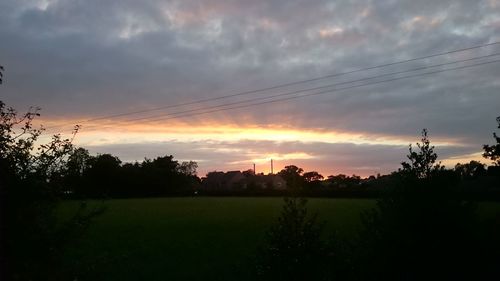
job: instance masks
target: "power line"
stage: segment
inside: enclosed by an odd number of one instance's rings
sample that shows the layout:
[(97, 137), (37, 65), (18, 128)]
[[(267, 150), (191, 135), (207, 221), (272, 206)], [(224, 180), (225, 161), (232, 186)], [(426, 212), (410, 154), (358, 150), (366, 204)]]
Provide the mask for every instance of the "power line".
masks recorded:
[[(151, 122), (168, 120), (194, 116), (218, 112), (235, 109), (244, 108), (260, 105), (285, 101), (300, 98), (326, 94), (339, 91), (379, 84), (391, 82), (399, 80), (408, 79), (423, 76), (440, 73), (457, 70), (475, 67), (495, 63), (500, 62), (500, 59), (496, 60), (484, 62), (463, 66), (422, 73), (410, 75), (399, 77), (378, 81), (358, 85), (354, 85), (337, 89), (321, 91), (320, 92), (308, 93), (296, 96), (287, 97), (274, 100), (266, 101), (255, 103), (225, 108), (216, 109), (212, 110), (181, 115), (172, 116), (165, 118), (161, 118), (149, 120), (147, 121)], [(96, 128), (99, 126), (91, 126), (90, 129)]]
[(222, 111), (233, 109), (242, 108), (265, 104), (285, 101), (300, 98), (313, 96), (326, 94), (339, 91), (368, 86), (372, 85), (385, 83), (422, 76), (440, 73), (450, 71), (469, 68), (484, 65), (493, 63), (500, 62), (500, 58), (499, 60), (497, 60), (480, 63), (464, 66), (441, 70), (423, 73), (411, 75), (400, 77), (379, 81), (359, 85), (355, 85), (337, 89), (305, 94), (297, 96), (288, 97), (275, 100), (268, 101), (235, 107), (221, 109), (217, 110), (202, 112), (194, 114), (190, 114), (157, 119), (149, 120), (150, 122), (167, 120), (193, 116), (198, 115)]
[(140, 121), (158, 117), (173, 116), (180, 114), (190, 113), (202, 110), (214, 109), (229, 106), (262, 100), (266, 100), (278, 97), (292, 95), (316, 90), (325, 89), (337, 86), (355, 83), (390, 76), (402, 74), (422, 70), (444, 66), (454, 64), (476, 60), (481, 59), (498, 56), (500, 53), (496, 53), (487, 55), (445, 63), (420, 67), (406, 70), (388, 73), (383, 74), (349, 81), (342, 82), (316, 87), (277, 94), (267, 97), (256, 98), (252, 99), (228, 103), (207, 107), (187, 110), (178, 112), (166, 113), (138, 118), (131, 119), (125, 120), (128, 122)]
[[(240, 92), (233, 94), (198, 100), (153, 108), (135, 111), (131, 111), (117, 114), (109, 115), (83, 120), (77, 123), (86, 123), (100, 120), (109, 119), (131, 115), (155, 111), (166, 109), (179, 107), (219, 100), (251, 94), (263, 92), (280, 88), (318, 81), (324, 79), (337, 77), (360, 72), (382, 68), (430, 58), (456, 53), (463, 52), (495, 45), (500, 44), (500, 41), (459, 49), (423, 56), (374, 66), (361, 68), (349, 71), (331, 74), (314, 78), (291, 82), (254, 90)], [(46, 129), (61, 127), (67, 125), (73, 125), (73, 123), (69, 123), (65, 124), (46, 127)]]

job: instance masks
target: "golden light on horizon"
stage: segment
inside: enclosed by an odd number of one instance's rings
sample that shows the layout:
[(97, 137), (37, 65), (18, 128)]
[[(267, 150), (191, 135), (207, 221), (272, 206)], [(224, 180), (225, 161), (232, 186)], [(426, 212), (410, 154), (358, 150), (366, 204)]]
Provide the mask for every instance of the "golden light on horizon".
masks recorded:
[(447, 168), (453, 168), (457, 163), (464, 164), (469, 163), (469, 162), (474, 160), (475, 161), (484, 162), (484, 157), (482, 156), (482, 152), (479, 152), (475, 153), (457, 156), (447, 158), (442, 160), (441, 163), (443, 165)]
[[(297, 165), (307, 171), (314, 170), (320, 172), (326, 176), (338, 172), (349, 174), (355, 173), (362, 176), (366, 176), (378, 173), (381, 167), (374, 166), (344, 167), (340, 159), (329, 160), (323, 157), (321, 151), (308, 151), (302, 146), (328, 145), (345, 144), (362, 147), (371, 146), (377, 150), (377, 146), (388, 147), (398, 147), (402, 151), (401, 160), (403, 160), (409, 144), (419, 141), (418, 135), (414, 136), (377, 134), (366, 132), (352, 132), (319, 128), (302, 128), (278, 124), (262, 125), (248, 123), (239, 125), (218, 122), (214, 120), (204, 120), (198, 123), (189, 123), (178, 120), (168, 120), (168, 122), (144, 123), (133, 123), (117, 120), (98, 120), (85, 123), (75, 138), (75, 145), (85, 147), (110, 147), (114, 145), (137, 145), (143, 147), (162, 143), (193, 145), (197, 145), (199, 151), (203, 151), (204, 155), (213, 154), (214, 158), (186, 157), (178, 160), (196, 160), (200, 165), (201, 174), (214, 170), (244, 170), (252, 168), (252, 163), (257, 164), (259, 172), (270, 173), (269, 163), (272, 158), (275, 162), (275, 173), (287, 165)], [(458, 162), (466, 163), (471, 160), (481, 160), (480, 152), (469, 155), (461, 155), (439, 160), (450, 169)], [(457, 139), (435, 136), (431, 136), (432, 144), (439, 148), (467, 146)], [(60, 125), (71, 123), (69, 119), (43, 119), (43, 123), (51, 129), (47, 130), (46, 139), (52, 134), (62, 130)], [(213, 164), (213, 159), (221, 153), (234, 156), (217, 164)], [(276, 146), (294, 146), (276, 152)], [(134, 160), (141, 161), (147, 155), (142, 155)], [(179, 151), (168, 150), (168, 153), (176, 155)], [(264, 146), (262, 142), (269, 142), (269, 147)], [(394, 162), (395, 170), (400, 162)], [(167, 151), (158, 151), (158, 156)], [(330, 161), (328, 166), (324, 166), (325, 161)], [(198, 147), (201, 143), (204, 148)], [(71, 131), (65, 126), (67, 132)], [(124, 161), (135, 161), (128, 159)]]
[[(232, 125), (211, 121), (199, 124), (193, 124), (177, 121), (172, 121), (161, 123), (132, 123), (117, 121), (111, 124), (106, 119), (83, 125), (75, 141), (83, 145), (95, 145), (110, 144), (118, 142), (123, 143), (165, 141), (173, 140), (180, 141), (214, 140), (219, 141), (236, 141), (247, 140), (284, 142), (289, 141), (335, 143), (348, 143), (362, 145), (398, 145), (405, 146), (415, 142), (416, 136), (387, 135), (362, 132), (354, 132), (330, 130), (319, 128), (303, 128), (273, 124), (264, 126), (254, 124)], [(432, 143), (437, 146), (462, 146), (460, 142), (454, 139), (432, 136)], [(62, 124), (69, 124), (68, 120), (46, 120), (42, 121), (49, 127), (58, 126)], [(54, 133), (53, 129), (48, 131)]]

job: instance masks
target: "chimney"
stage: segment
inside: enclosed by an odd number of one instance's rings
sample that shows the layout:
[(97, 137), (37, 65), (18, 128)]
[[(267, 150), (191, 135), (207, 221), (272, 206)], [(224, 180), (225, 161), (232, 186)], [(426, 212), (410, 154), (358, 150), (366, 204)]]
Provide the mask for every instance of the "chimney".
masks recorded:
[(256, 166), (254, 162), (253, 164), (253, 170), (255, 176), (256, 174)]
[(273, 161), (271, 158), (271, 174), (274, 174), (273, 169)]

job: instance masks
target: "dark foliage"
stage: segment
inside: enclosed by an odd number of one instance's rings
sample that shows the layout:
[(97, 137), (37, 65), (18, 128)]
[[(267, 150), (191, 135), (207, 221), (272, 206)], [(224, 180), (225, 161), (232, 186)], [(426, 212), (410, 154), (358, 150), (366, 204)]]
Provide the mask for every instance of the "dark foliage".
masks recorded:
[[(496, 142), (496, 144), (492, 145), (483, 145), (483, 149), (484, 151), (483, 156), (493, 161), (493, 162), (496, 166), (500, 166), (500, 136), (499, 136), (495, 133), (493, 133), (493, 136)], [(498, 128), (500, 128), (500, 116), (496, 118), (496, 120), (498, 124)]]
[(365, 279), (419, 280), (431, 275), (448, 279), (466, 276), (474, 272), (469, 271), (471, 264), (475, 262), (468, 259), (477, 255), (477, 224), (474, 204), (450, 197), (448, 189), (453, 187), (446, 183), (451, 179), (445, 174), (442, 179), (406, 181), (403, 185), (393, 190), (377, 202), (377, 208), (364, 214), (363, 219), (364, 230), (361, 234), (358, 265)]
[(192, 195), (194, 191), (199, 185), (199, 180), (196, 174), (197, 165), (195, 161), (179, 163), (170, 156), (159, 157), (152, 160), (146, 159), (141, 163), (128, 163), (122, 164), (118, 157), (108, 154), (103, 154), (95, 156), (90, 156), (86, 150), (76, 150), (69, 158), (69, 168), (65, 177), (65, 185), (72, 197), (109, 198), (144, 197), (153, 197), (177, 195)]
[(329, 253), (326, 243), (321, 239), (321, 235), (323, 228), (323, 223), (317, 222), (317, 214), (309, 215), (306, 207), (307, 199), (294, 197), (284, 199), (284, 206), (278, 221), (273, 225), (268, 233), (266, 249), (261, 253), (258, 269), (260, 277), (269, 280), (322, 280), (328, 277), (327, 273)]
[(361, 177), (356, 175), (348, 176), (347, 176), (343, 174), (340, 174), (336, 175), (329, 175), (326, 181), (328, 185), (328, 187), (337, 189), (340, 188), (355, 188), (360, 186), (361, 184)]
[(304, 187), (309, 190), (314, 190), (321, 189), (322, 187), (322, 181), (324, 177), (322, 175), (315, 171), (311, 171), (309, 172), (305, 172), (302, 177), (303, 177), (304, 183)]
[(427, 134), (427, 130), (423, 128), (422, 133), (421, 143), (415, 143), (419, 151), (414, 151), (411, 143), (409, 146), (409, 153), (407, 157), (411, 162), (402, 162), (403, 169), (402, 171), (408, 176), (422, 179), (423, 178), (428, 178), (434, 173), (444, 168), (438, 163), (436, 163), (437, 155), (434, 151), (434, 146), (431, 146)]
[(454, 171), (457, 173), (461, 180), (472, 180), (477, 179), (487, 174), (486, 173), (485, 165), (477, 161), (472, 160), (468, 163), (464, 164), (457, 163), (455, 166)]
[(299, 190), (300, 189), (304, 186), (304, 179), (302, 175), (304, 171), (303, 169), (293, 165), (288, 165), (290, 166), (285, 166), (277, 175), (281, 176), (287, 183), (287, 188), (295, 190)]
[(420, 280), (429, 278), (469, 280), (485, 278), (495, 270), (491, 265), (491, 257), (498, 257), (497, 253), (491, 252), (479, 238), (475, 204), (461, 200), (456, 194), (460, 177), (455, 172), (442, 170), (434, 164), (437, 158), (424, 131), (421, 145), (417, 144), (420, 150), (416, 152), (411, 149), (408, 157), (412, 164), (403, 164), (404, 171), (400, 175), (400, 182), (377, 202), (377, 207), (363, 215), (363, 230), (360, 234), (353, 274), (363, 280)]
[(55, 208), (61, 195), (61, 177), (69, 152), (73, 150), (72, 139), (64, 139), (59, 135), (55, 135), (50, 142), (35, 148), (35, 143), (43, 130), (33, 128), (32, 123), (33, 119), (39, 115), (37, 109), (33, 109), (20, 117), (14, 109), (7, 107), (0, 100), (0, 165), (1, 227), (1, 249), (3, 266), (2, 271), (2, 280), (64, 280), (74, 277), (73, 273), (61, 267), (61, 256), (65, 247), (80, 235), (92, 218), (100, 213), (102, 209), (88, 210), (83, 204), (75, 214), (73, 218), (62, 224), (56, 220)]

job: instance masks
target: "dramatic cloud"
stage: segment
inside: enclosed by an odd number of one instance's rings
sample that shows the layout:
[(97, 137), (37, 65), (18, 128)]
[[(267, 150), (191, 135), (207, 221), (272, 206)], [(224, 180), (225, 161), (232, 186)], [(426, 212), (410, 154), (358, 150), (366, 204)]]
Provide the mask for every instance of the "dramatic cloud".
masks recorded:
[[(0, 89), (0, 99), (22, 111), (33, 104), (43, 108), (44, 123), (51, 125), (72, 123), (81, 120), (179, 104), (187, 105), (138, 114), (94, 120), (80, 133), (79, 142), (97, 152), (114, 152), (128, 161), (170, 153), (178, 158), (199, 160), (202, 170), (245, 168), (241, 163), (274, 157), (280, 163), (295, 163), (323, 171), (369, 173), (390, 171), (396, 168), (406, 153), (406, 143), (417, 141), (421, 128), (429, 128), (431, 139), (443, 142), (441, 157), (456, 159), (476, 157), (483, 143), (490, 143), (500, 105), (500, 62), (470, 68), (340, 90), (344, 87), (414, 74), (407, 73), (350, 84), (345, 82), (409, 69), (500, 53), (500, 44), (483, 48), (276, 89), (201, 103), (192, 102), (386, 63), (500, 41), (500, 2), (496, 0), (472, 1), (375, 1), (363, 0), (341, 1), (258, 1), (184, 0), (180, 1), (24, 0), (5, 0), (0, 2), (0, 63), (6, 67), (5, 82)], [(332, 92), (285, 101), (223, 111), (221, 105), (324, 86), (337, 83)], [(478, 60), (442, 66), (415, 72), (420, 73), (497, 60), (499, 55)], [(326, 141), (327, 133), (348, 136), (364, 136), (365, 144), (354, 138), (340, 138), (335, 141)], [(144, 120), (126, 121), (160, 114), (155, 122)], [(192, 115), (200, 108), (212, 108), (208, 114)], [(172, 112), (182, 112), (182, 119), (170, 119)], [(250, 136), (241, 131), (250, 129), (263, 131)], [(316, 136), (306, 132), (322, 132), (320, 139), (314, 140)], [(69, 130), (63, 126), (49, 131)], [(189, 127), (208, 134), (193, 133)], [(206, 127), (218, 132), (206, 132)]]

